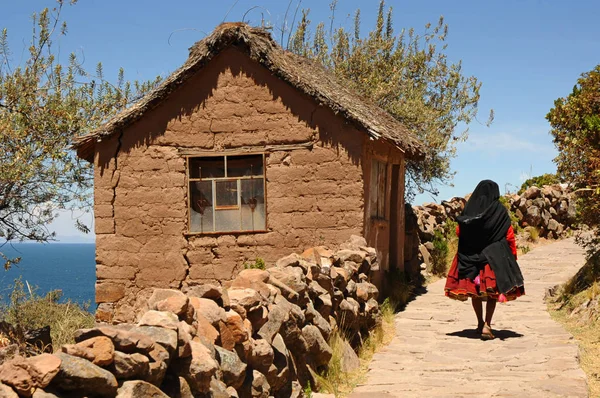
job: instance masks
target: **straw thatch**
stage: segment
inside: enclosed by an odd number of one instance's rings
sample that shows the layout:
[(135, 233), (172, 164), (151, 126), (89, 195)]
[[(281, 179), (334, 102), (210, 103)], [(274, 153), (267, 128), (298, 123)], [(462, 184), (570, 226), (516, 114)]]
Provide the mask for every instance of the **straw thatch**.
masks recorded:
[(252, 59), (271, 71), (275, 75), (297, 89), (315, 99), (317, 103), (324, 105), (364, 130), (372, 137), (390, 142), (405, 152), (409, 157), (418, 158), (422, 156), (423, 147), (416, 137), (404, 125), (380, 108), (361, 99), (357, 94), (350, 91), (325, 69), (309, 60), (284, 50), (278, 45), (264, 29), (251, 27), (242, 23), (226, 23), (220, 25), (208, 36), (191, 47), (189, 59), (157, 87), (132, 106), (116, 115), (97, 130), (77, 138), (74, 143), (80, 157), (89, 160), (93, 159), (95, 141), (113, 134), (142, 117), (145, 112), (156, 107), (181, 85), (208, 63), (214, 57), (227, 47), (234, 46), (244, 52)]

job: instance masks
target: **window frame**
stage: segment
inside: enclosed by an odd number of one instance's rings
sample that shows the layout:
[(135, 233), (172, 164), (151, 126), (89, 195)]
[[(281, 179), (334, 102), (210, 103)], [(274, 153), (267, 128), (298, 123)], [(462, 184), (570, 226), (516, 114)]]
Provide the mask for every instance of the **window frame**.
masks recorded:
[[(238, 152), (234, 153), (211, 153), (185, 154), (186, 168), (187, 214), (188, 212), (187, 222), (188, 222), (186, 235), (192, 236), (197, 235), (225, 235), (236, 234), (234, 235), (247, 234), (264, 233), (268, 232), (267, 189), (267, 167), (266, 160), (268, 155), (264, 152)], [(241, 213), (241, 190), (242, 180), (257, 180), (261, 179), (263, 183), (264, 201), (264, 211), (265, 225), (264, 229), (252, 230), (212, 231), (200, 232), (202, 231), (191, 231), (192, 223), (191, 218), (192, 218), (191, 195), (190, 185), (192, 182), (207, 181), (211, 181), (212, 192), (213, 214), (213, 228), (216, 228), (216, 213), (220, 210), (239, 210)], [(227, 159), (230, 157), (253, 156), (260, 156), (262, 157), (262, 175), (254, 176), (227, 177)], [(223, 177), (195, 178), (191, 178), (190, 161), (195, 158), (224, 158), (224, 165), (225, 171)], [(216, 206), (216, 183), (222, 181), (237, 181), (237, 192), (238, 204), (234, 206)]]
[[(387, 213), (388, 202), (387, 198), (389, 170), (389, 165), (387, 161), (374, 157), (371, 160), (370, 186), (369, 191), (370, 212), (369, 216), (371, 220), (382, 221), (387, 221), (386, 213)], [(380, 174), (381, 170), (383, 170), (383, 180)], [(379, 195), (382, 188), (383, 190), (383, 195)], [(382, 206), (382, 214), (380, 214), (380, 206)], [(380, 187), (380, 181), (384, 185)]]

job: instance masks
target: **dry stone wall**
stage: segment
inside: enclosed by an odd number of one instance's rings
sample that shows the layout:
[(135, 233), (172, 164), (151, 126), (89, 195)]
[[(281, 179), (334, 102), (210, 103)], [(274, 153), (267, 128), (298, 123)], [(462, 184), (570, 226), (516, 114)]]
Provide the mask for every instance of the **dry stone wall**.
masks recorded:
[[(509, 194), (504, 197), (509, 207), (513, 218), (521, 228), (525, 228), (525, 236), (528, 232), (527, 227), (535, 228), (539, 237), (551, 239), (558, 239), (565, 236), (571, 230), (576, 228), (576, 198), (564, 183), (540, 187), (531, 186), (521, 194)], [(431, 252), (433, 248), (432, 240), (436, 231), (443, 233), (448, 220), (455, 221), (457, 216), (461, 214), (468, 199), (468, 194), (465, 198), (455, 197), (440, 204), (432, 203), (427, 203), (420, 206), (407, 206), (405, 211), (407, 223), (407, 240), (404, 246), (410, 248), (407, 257), (408, 262), (407, 269), (411, 269), (414, 273), (428, 269), (431, 264)]]
[[(18, 356), (0, 365), (0, 397), (68, 397), (73, 396), (124, 397), (257, 397), (301, 397), (307, 384), (315, 385), (314, 374), (327, 368), (333, 352), (327, 341), (336, 329), (347, 331), (356, 346), (382, 320), (377, 301), (378, 290), (370, 281), (371, 270), (378, 268), (375, 249), (368, 248), (363, 238), (354, 235), (338, 252), (333, 252), (323, 247), (316, 247), (279, 259), (275, 267), (266, 270), (245, 269), (225, 287), (208, 284), (187, 287), (184, 291), (156, 288), (144, 307), (138, 310), (140, 315), (136, 324), (104, 325), (78, 331), (75, 336), (76, 344), (62, 346), (60, 353), (39, 355), (27, 358)], [(360, 365), (353, 348), (346, 346), (343, 367), (349, 371)]]

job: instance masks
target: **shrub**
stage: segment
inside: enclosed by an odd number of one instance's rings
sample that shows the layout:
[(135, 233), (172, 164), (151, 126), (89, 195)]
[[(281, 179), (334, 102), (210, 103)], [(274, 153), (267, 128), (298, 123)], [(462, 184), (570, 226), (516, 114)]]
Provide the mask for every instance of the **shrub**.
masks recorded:
[(531, 242), (537, 242), (539, 239), (539, 231), (536, 227), (532, 226), (527, 227), (527, 229), (529, 235), (528, 238)]
[(528, 187), (534, 186), (541, 187), (547, 185), (551, 185), (560, 183), (561, 181), (556, 174), (547, 173), (542, 175), (529, 178), (522, 184), (518, 192), (519, 195), (523, 193)]
[(23, 330), (37, 329), (49, 325), (54, 349), (58, 350), (64, 344), (74, 343), (73, 334), (77, 329), (94, 327), (94, 316), (87, 311), (89, 304), (82, 306), (69, 300), (63, 303), (58, 303), (63, 294), (59, 291), (52, 291), (43, 297), (37, 295), (35, 288), (31, 289), (28, 284), (28, 292), (25, 292), (24, 285), (21, 278), (15, 280), (8, 304), (3, 302), (1, 314), (4, 321)]
[(432, 242), (433, 246), (433, 250), (431, 252), (431, 270), (432, 274), (437, 275), (446, 275), (448, 268), (448, 259), (449, 249), (447, 240), (445, 236), (440, 231), (436, 231)]
[(244, 268), (247, 269), (258, 269), (265, 270), (266, 268), (265, 261), (261, 258), (255, 258), (257, 259), (253, 262), (248, 263), (244, 263)]

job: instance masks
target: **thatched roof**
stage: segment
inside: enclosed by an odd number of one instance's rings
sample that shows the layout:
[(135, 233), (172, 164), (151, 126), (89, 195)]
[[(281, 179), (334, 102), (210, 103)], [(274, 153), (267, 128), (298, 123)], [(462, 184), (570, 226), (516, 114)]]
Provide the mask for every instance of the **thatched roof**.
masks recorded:
[(282, 49), (264, 29), (251, 27), (242, 23), (224, 23), (219, 26), (208, 36), (191, 47), (189, 57), (185, 63), (167, 78), (157, 87), (129, 108), (119, 113), (98, 129), (75, 139), (73, 147), (77, 149), (79, 157), (92, 161), (94, 154), (94, 144), (100, 139), (111, 135), (139, 119), (148, 111), (156, 107), (174, 91), (208, 63), (214, 57), (228, 47), (234, 46), (244, 52), (252, 59), (268, 69), (271, 73), (312, 98), (318, 103), (329, 108), (335, 113), (341, 115), (374, 138), (388, 141), (401, 149), (410, 157), (422, 157), (423, 146), (418, 139), (402, 124), (385, 111), (363, 99), (348, 89), (332, 74), (313, 62)]

